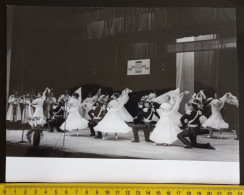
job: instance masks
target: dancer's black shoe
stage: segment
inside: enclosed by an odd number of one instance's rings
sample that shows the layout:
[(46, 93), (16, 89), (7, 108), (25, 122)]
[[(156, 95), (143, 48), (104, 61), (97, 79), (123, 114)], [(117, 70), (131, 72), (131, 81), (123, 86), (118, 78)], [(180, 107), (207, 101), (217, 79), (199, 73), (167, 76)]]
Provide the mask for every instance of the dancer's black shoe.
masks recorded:
[(186, 146), (183, 148), (188, 149), (192, 149), (192, 147), (190, 146)]
[(137, 142), (140, 142), (140, 140), (132, 140), (134, 141), (130, 141), (135, 143)]

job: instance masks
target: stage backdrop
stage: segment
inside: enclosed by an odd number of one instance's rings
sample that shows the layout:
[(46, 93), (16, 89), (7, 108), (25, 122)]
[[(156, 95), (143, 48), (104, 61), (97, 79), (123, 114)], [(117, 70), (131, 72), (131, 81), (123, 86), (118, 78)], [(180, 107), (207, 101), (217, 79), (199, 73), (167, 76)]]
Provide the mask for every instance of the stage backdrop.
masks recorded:
[[(176, 53), (167, 53), (167, 44), (175, 43), (178, 38), (212, 34), (216, 34), (220, 37), (231, 37), (236, 36), (235, 29), (235, 9), (215, 8), (145, 8), (117, 9), (113, 8), (99, 9), (66, 8), (50, 7), (14, 7), (12, 35), (8, 35), (12, 40), (12, 51), (8, 56), (8, 67), (11, 67), (9, 89), (17, 89), (22, 93), (29, 91), (42, 91), (48, 86), (54, 89), (54, 93), (57, 97), (67, 89), (76, 86), (93, 83), (119, 90), (128, 87), (135, 91), (154, 89), (169, 89), (176, 88)], [(236, 49), (195, 52), (194, 61), (194, 71), (195, 77), (194, 90), (201, 89), (205, 86), (210, 86), (220, 94), (230, 91), (236, 95), (238, 94), (237, 81)], [(127, 68), (128, 60), (139, 60), (141, 59), (150, 59), (150, 74), (143, 75), (127, 76)], [(233, 110), (225, 117), (230, 117), (230, 121), (234, 121), (237, 113)]]

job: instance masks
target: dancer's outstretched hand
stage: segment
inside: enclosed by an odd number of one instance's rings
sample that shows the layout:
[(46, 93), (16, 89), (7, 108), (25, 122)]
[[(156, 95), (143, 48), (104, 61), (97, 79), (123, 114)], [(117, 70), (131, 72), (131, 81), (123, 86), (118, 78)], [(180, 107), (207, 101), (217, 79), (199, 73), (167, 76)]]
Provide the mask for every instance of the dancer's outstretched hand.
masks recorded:
[(131, 90), (128, 88), (127, 88), (124, 90), (128, 93), (131, 93), (133, 91)]
[(185, 91), (184, 93), (185, 95), (190, 93), (188, 92), (190, 91)]

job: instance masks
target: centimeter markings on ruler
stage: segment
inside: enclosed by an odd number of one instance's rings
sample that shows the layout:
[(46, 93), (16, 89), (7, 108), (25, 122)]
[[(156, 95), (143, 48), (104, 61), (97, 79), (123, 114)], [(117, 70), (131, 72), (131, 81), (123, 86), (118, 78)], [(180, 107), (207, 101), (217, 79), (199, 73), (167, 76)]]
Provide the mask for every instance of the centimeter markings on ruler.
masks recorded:
[(186, 185), (178, 184), (180, 185), (172, 184), (51, 184), (45, 183), (37, 184), (33, 183), (27, 184), (15, 183), (17, 184), (0, 184), (0, 195), (244, 195), (244, 186), (220, 185)]

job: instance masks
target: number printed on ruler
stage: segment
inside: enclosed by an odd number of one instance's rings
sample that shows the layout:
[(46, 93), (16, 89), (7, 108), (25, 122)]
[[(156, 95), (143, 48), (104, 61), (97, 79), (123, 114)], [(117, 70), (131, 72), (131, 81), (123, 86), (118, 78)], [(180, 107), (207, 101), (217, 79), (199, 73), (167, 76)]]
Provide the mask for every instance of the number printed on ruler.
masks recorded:
[(54, 185), (46, 184), (38, 185), (32, 184), (28, 185), (16, 184), (0, 184), (3, 185), (1, 189), (0, 194), (7, 195), (244, 195), (244, 187), (238, 186), (235, 187), (229, 186), (229, 188), (226, 186), (222, 187), (218, 186), (209, 186), (193, 185), (189, 186), (180, 185), (178, 188), (177, 185), (165, 185), (161, 184), (157, 185), (137, 184), (117, 184), (109, 185), (97, 184), (91, 184), (86, 186), (85, 184), (64, 184), (66, 185), (58, 184), (52, 184)]

